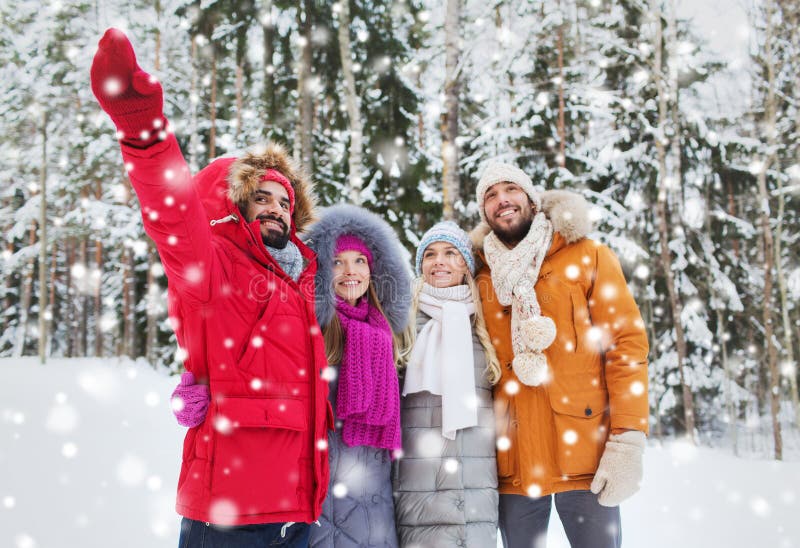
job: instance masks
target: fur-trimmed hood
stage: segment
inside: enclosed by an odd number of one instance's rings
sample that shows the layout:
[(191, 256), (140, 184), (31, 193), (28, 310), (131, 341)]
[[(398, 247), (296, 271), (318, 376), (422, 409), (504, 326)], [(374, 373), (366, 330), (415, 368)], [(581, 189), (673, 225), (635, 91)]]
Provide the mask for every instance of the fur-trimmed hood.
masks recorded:
[(330, 322), (335, 312), (335, 295), (333, 287), (333, 260), (336, 243), (339, 237), (346, 234), (355, 235), (365, 243), (373, 255), (373, 267), (370, 274), (376, 293), (393, 331), (398, 334), (408, 325), (411, 297), (411, 281), (410, 274), (399, 239), (392, 228), (377, 215), (363, 208), (346, 204), (327, 207), (321, 211), (319, 221), (312, 225), (304, 238), (305, 242), (317, 255), (316, 296), (316, 311), (319, 324), (323, 327)]
[[(592, 228), (589, 213), (589, 204), (582, 195), (571, 191), (561, 190), (552, 190), (541, 192), (542, 210), (553, 225), (554, 231), (560, 233), (566, 243), (571, 244), (587, 236)], [(483, 252), (483, 239), (492, 231), (487, 222), (483, 221), (471, 231), (470, 236), (475, 250)]]
[(293, 160), (283, 146), (273, 141), (264, 145), (252, 148), (239, 158), (228, 157), (215, 160), (195, 176), (194, 182), (206, 210), (209, 220), (219, 220), (231, 214), (239, 215), (238, 203), (244, 203), (257, 188), (260, 180), (267, 169), (275, 169), (287, 177), (291, 183), (295, 193), (295, 206), (292, 216), (292, 231), (301, 232), (314, 220), (316, 203), (313, 191), (313, 184), (302, 167)]

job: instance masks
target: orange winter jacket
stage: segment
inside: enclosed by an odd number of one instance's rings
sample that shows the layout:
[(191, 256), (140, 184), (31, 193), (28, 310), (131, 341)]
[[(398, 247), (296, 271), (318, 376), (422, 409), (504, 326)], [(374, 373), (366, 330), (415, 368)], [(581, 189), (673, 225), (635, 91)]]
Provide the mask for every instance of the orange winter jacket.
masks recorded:
[(571, 490), (588, 489), (598, 466), (610, 430), (619, 431), (630, 429), (648, 432), (647, 358), (648, 350), (647, 335), (637, 306), (633, 299), (616, 256), (608, 247), (584, 237), (589, 232), (588, 210), (585, 200), (578, 194), (562, 191), (543, 192), (543, 210), (555, 227), (553, 241), (541, 268), (535, 290), (543, 314), (555, 322), (557, 333), (555, 340), (545, 351), (552, 378), (542, 386), (534, 387), (523, 385), (512, 370), (511, 307), (500, 305), (491, 282), (491, 272), (483, 257), (482, 242), (489, 229), (484, 223), (473, 231), (473, 241), (484, 264), (478, 271), (477, 277), (487, 328), (502, 367), (502, 376), (494, 391), (498, 444), (497, 456), (499, 489), (502, 494), (544, 495)]

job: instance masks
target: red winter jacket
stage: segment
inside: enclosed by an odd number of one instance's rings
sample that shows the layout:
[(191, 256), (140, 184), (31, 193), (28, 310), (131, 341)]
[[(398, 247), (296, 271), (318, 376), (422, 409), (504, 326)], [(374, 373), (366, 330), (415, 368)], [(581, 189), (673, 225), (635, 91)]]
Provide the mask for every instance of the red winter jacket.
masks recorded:
[[(315, 255), (295, 236), (296, 224), (309, 221), (313, 205), (308, 184), (280, 146), (273, 146), (260, 155), (249, 154), (247, 166), (232, 158), (216, 160), (192, 179), (174, 136), (143, 150), (123, 145), (122, 150), (131, 181), (141, 204), (145, 230), (155, 242), (168, 278), (169, 312), (180, 347), (186, 352), (185, 368), (209, 383), (212, 401), (205, 423), (186, 432), (176, 507), (179, 514), (192, 519), (226, 525), (286, 522), (313, 522), (320, 514), (328, 483), (327, 429), (333, 422), (327, 400), (328, 384), (319, 376), (326, 363), (323, 340), (314, 313)], [(254, 178), (267, 167), (278, 168), (290, 179), (298, 196), (292, 226), (292, 241), (298, 246), (307, 263), (297, 284), (287, 276), (264, 248), (257, 221), (249, 226), (228, 196), (229, 187), (247, 185), (246, 177)]]

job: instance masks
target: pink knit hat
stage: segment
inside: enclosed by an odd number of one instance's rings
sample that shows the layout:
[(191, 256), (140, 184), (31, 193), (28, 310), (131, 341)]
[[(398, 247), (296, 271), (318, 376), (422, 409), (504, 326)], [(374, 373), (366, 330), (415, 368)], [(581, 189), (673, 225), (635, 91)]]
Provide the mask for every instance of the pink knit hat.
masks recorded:
[(366, 256), (370, 269), (372, 269), (373, 261), (373, 256), (370, 250), (362, 240), (356, 236), (351, 234), (344, 234), (338, 238), (334, 252), (334, 254), (338, 254), (342, 252), (351, 250), (359, 252)]
[(295, 205), (295, 193), (291, 183), (288, 178), (279, 171), (275, 169), (270, 168), (269, 167), (261, 178), (262, 181), (272, 181), (281, 184), (286, 189), (290, 203), (290, 215), (293, 214)]

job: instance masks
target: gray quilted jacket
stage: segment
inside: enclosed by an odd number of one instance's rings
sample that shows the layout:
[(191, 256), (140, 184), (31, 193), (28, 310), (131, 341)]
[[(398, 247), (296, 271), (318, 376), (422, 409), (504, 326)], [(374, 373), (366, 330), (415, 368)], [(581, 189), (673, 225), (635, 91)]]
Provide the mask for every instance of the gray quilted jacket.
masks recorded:
[[(383, 548), (396, 548), (398, 544), (394, 518), (391, 477), (391, 463), (389, 451), (366, 446), (349, 447), (343, 441), (340, 434), (341, 423), (337, 422), (337, 431), (328, 434), (329, 448), (330, 478), (328, 494), (323, 504), (319, 525), (311, 524), (310, 546), (317, 548), (354, 548), (358, 547)], [(337, 382), (332, 381), (329, 388), (329, 400), (336, 410)]]
[[(394, 463), (393, 476), (396, 521), (401, 546), (409, 548), (484, 547), (495, 548), (498, 516), (498, 501), (493, 408), (491, 386), (485, 376), (485, 355), (479, 340), (473, 331), (474, 376), (478, 400), (478, 426), (458, 431), (455, 440), (448, 440), (441, 435), (441, 397), (425, 392), (410, 394), (401, 399), (401, 418), (404, 457)], [(420, 311), (417, 317), (418, 332), (430, 318)]]

